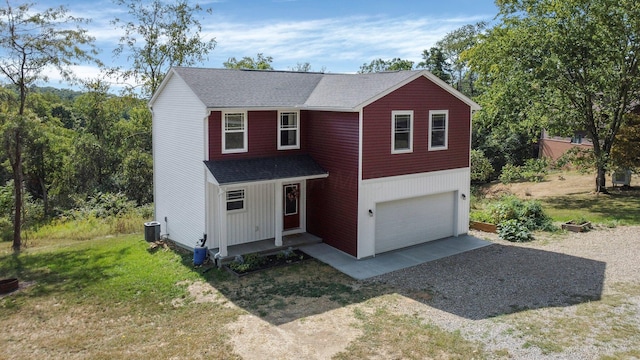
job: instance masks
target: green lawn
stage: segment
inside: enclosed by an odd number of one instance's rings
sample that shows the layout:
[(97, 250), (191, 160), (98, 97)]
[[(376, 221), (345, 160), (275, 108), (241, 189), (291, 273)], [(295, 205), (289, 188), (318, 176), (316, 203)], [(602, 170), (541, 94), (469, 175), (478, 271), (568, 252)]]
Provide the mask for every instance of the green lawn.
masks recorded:
[[(47, 358), (63, 358), (69, 355), (101, 359), (150, 358), (167, 358), (178, 355), (193, 358), (205, 353), (211, 358), (234, 358), (227, 341), (227, 335), (220, 327), (234, 320), (240, 312), (215, 304), (202, 304), (196, 308), (189, 305), (186, 287), (181, 282), (202, 279), (202, 275), (187, 265), (188, 259), (173, 251), (160, 249), (152, 252), (140, 234), (70, 243), (63, 247), (33, 248), (16, 255), (10, 254), (0, 256), (0, 278), (17, 277), (28, 288), (0, 299), (0, 344), (17, 359), (32, 358), (35, 353)], [(175, 299), (186, 299), (186, 306), (174, 306)], [(206, 341), (202, 341), (201, 330), (207, 328)]]
[(541, 201), (546, 211), (554, 220), (563, 222), (582, 217), (594, 223), (609, 225), (640, 225), (640, 192), (624, 192), (598, 195), (596, 194), (584, 194), (564, 196), (548, 197), (542, 199)]

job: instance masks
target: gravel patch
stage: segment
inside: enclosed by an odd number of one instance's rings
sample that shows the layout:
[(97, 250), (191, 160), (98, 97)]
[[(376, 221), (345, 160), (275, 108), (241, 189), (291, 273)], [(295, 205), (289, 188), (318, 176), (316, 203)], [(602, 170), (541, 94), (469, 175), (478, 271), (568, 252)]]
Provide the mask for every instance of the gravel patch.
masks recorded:
[[(621, 324), (609, 324), (606, 320), (598, 321), (600, 306), (609, 311), (599, 300), (618, 293), (620, 287), (640, 285), (640, 226), (598, 228), (586, 233), (571, 233), (560, 235), (539, 234), (539, 239), (529, 243), (517, 244), (501, 241), (494, 233), (470, 232), (474, 236), (492, 241), (493, 245), (379, 276), (370, 280), (391, 285), (403, 294), (426, 290), (434, 296), (428, 301), (416, 299), (416, 305), (398, 311), (421, 315), (427, 321), (452, 331), (460, 330), (465, 337), (485, 343), (490, 351), (506, 350), (511, 357), (519, 359), (591, 359), (603, 355), (637, 349), (637, 337), (640, 332), (640, 301), (637, 291), (629, 295), (611, 311), (623, 312), (624, 326), (631, 326), (633, 339), (617, 339), (614, 327)], [(593, 333), (567, 334), (557, 319), (566, 317), (573, 320), (579, 306), (583, 313), (585, 306), (596, 306), (592, 316), (578, 319), (594, 326)], [(558, 336), (557, 342), (551, 335), (547, 345), (559, 345), (558, 349), (550, 350), (539, 344), (532, 324), (543, 327), (537, 332), (544, 334), (546, 326)], [(600, 335), (611, 334), (611, 340)]]

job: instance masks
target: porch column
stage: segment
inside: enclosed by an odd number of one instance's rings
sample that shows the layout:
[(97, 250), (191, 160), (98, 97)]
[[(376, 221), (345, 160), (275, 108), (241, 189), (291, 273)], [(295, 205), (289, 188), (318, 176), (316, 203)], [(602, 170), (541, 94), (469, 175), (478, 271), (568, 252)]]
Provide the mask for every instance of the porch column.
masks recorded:
[(219, 199), (218, 204), (218, 219), (219, 224), (218, 228), (219, 232), (219, 253), (222, 258), (228, 256), (228, 252), (227, 227), (227, 209), (226, 205), (227, 201), (226, 196), (226, 189), (221, 187), (220, 188), (218, 194)]
[(283, 183), (280, 181), (275, 181), (275, 192), (275, 207), (274, 212), (275, 220), (274, 218), (275, 228), (275, 246), (283, 246)]

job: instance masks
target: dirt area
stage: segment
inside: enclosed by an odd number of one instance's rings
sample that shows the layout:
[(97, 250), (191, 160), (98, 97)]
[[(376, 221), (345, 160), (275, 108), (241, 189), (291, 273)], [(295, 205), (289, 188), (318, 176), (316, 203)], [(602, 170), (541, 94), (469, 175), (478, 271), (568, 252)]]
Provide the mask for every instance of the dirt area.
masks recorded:
[[(553, 173), (547, 176), (544, 181), (537, 183), (524, 182), (508, 184), (494, 183), (489, 186), (482, 187), (485, 191), (486, 196), (491, 197), (496, 197), (505, 194), (514, 194), (521, 198), (540, 198), (552, 196), (560, 196), (584, 194), (590, 194), (594, 192), (595, 186), (595, 176), (592, 174), (582, 174), (575, 172), (569, 173)], [(636, 176), (632, 176), (631, 186), (636, 188), (640, 186), (640, 177)], [(620, 188), (611, 187), (611, 179), (609, 176), (607, 179), (611, 192), (620, 191)]]

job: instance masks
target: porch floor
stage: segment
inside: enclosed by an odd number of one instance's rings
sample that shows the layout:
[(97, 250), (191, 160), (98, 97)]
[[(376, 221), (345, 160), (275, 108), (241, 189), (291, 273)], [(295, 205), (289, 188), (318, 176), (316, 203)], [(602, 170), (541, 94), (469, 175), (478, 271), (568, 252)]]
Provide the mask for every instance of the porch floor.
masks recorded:
[[(305, 232), (303, 233), (294, 234), (283, 236), (283, 246), (275, 246), (275, 239), (273, 238), (248, 243), (229, 246), (227, 250), (229, 255), (224, 259), (232, 259), (239, 255), (244, 255), (254, 253), (276, 252), (280, 250), (290, 248), (288, 247), (297, 248), (306, 245), (321, 243), (322, 239), (314, 235)], [(214, 254), (218, 252), (218, 248), (210, 249), (210, 253)]]

